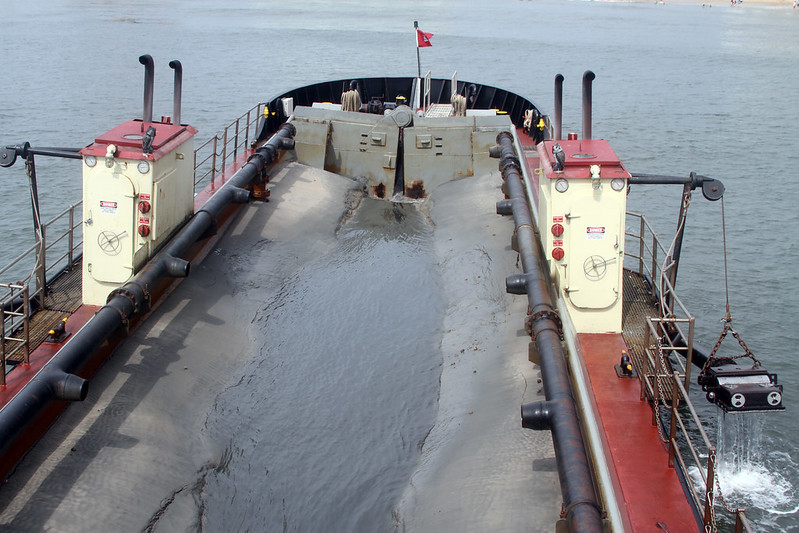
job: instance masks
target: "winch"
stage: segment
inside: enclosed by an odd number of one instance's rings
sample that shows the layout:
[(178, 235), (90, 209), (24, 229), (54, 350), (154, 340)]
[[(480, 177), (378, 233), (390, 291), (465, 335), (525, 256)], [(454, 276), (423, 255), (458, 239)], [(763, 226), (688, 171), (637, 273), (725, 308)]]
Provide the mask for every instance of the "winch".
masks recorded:
[(783, 386), (777, 383), (777, 375), (769, 373), (757, 363), (751, 366), (745, 366), (732, 363), (728, 363), (717, 366), (707, 366), (699, 376), (698, 381), (702, 388), (707, 394), (707, 399), (728, 412), (785, 410), (782, 400)]

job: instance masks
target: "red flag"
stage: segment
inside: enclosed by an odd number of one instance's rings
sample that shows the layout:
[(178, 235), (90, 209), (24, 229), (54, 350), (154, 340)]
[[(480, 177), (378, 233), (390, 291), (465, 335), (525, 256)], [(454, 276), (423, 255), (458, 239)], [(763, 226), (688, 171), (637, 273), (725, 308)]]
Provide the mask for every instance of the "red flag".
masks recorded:
[(434, 35), (431, 33), (427, 33), (422, 31), (417, 28), (417, 47), (431, 47), (432, 45), (430, 38)]

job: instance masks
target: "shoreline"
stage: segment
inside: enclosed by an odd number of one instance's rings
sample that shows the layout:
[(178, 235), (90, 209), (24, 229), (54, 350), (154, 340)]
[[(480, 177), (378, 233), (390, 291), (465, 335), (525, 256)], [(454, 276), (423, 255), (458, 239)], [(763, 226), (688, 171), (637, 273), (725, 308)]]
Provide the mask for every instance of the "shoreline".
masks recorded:
[(744, 0), (738, 5), (732, 6), (729, 1), (721, 0), (665, 0), (661, 2), (657, 1), (639, 0), (590, 0), (593, 1), (615, 1), (631, 3), (650, 3), (661, 4), (694, 5), (705, 7), (721, 7), (742, 8), (755, 6), (756, 7), (781, 8), (793, 9), (794, 0)]

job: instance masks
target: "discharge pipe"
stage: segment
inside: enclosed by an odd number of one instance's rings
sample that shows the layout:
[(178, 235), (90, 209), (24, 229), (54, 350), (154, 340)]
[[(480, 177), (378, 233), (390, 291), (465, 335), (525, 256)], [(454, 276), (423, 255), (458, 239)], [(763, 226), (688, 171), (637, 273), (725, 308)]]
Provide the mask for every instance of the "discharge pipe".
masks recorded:
[(592, 472), (585, 448), (560, 338), (560, 321), (550, 298), (548, 274), (539, 261), (543, 255), (533, 224), (521, 176), (521, 166), (514, 149), (513, 138), (509, 132), (501, 132), (497, 138), (498, 145), (492, 152), (492, 156), (500, 158), (500, 166), (509, 200), (497, 203), (498, 212), (506, 212), (509, 204), (515, 225), (515, 242), (522, 262), (523, 274), (510, 276), (506, 281), (508, 293), (527, 294), (530, 329), (538, 350), (546, 401), (522, 406), (522, 422), (524, 427), (551, 430), (557, 461), (559, 477), (569, 531), (602, 533), (604, 531), (599, 502), (595, 491)]
[(296, 131), (293, 125), (286, 123), (262, 146), (255, 151), (244, 166), (204, 204), (202, 208), (185, 224), (178, 234), (127, 283), (110, 294), (107, 302), (38, 373), (0, 412), (0, 457), (4, 457), (14, 445), (24, 437), (26, 429), (54, 402), (59, 400), (78, 401), (85, 399), (89, 383), (79, 375), (101, 346), (132, 318), (147, 311), (149, 307), (149, 293), (156, 284), (169, 277), (186, 277), (190, 271), (190, 265), (183, 257), (195, 243), (215, 229), (216, 219), (229, 204), (247, 202), (250, 194), (246, 187), (263, 174), (265, 168), (277, 159), (278, 150), (292, 149)]

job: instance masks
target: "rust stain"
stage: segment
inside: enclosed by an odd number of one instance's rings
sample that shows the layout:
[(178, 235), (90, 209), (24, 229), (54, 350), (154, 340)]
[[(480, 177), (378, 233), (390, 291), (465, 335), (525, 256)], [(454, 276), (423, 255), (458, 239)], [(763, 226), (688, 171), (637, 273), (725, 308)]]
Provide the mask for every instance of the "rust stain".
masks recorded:
[(405, 196), (412, 199), (420, 199), (426, 197), (426, 193), (423, 182), (420, 180), (416, 180), (411, 183), (410, 186), (406, 186), (405, 191)]
[(381, 199), (385, 197), (385, 184), (381, 183), (374, 187), (374, 193), (376, 197), (381, 198)]

